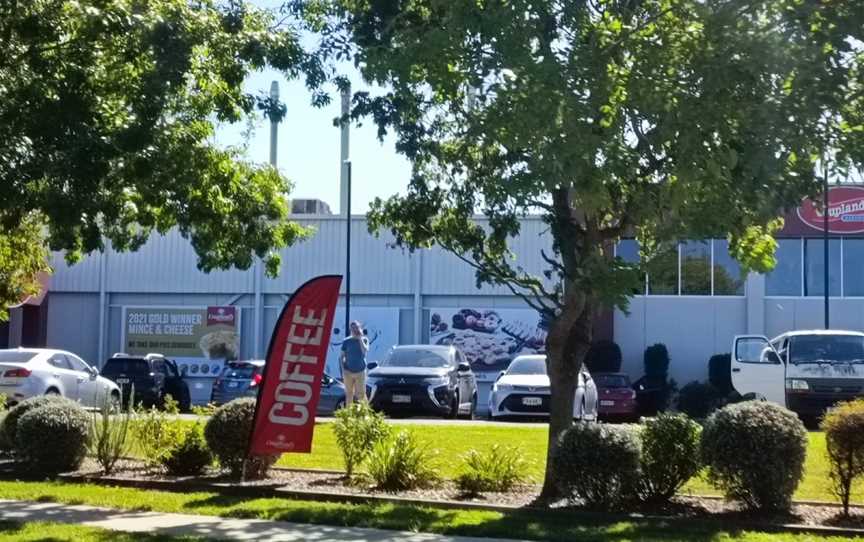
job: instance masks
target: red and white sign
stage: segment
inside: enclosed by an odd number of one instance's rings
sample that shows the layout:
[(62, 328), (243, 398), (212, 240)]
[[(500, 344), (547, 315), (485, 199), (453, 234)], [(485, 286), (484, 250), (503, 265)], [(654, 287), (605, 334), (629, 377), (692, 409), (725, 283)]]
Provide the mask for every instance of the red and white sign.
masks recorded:
[(219, 324), (235, 325), (236, 313), (236, 307), (232, 306), (211, 306), (207, 308), (207, 326), (211, 326)]
[[(864, 233), (864, 187), (854, 186), (836, 186), (829, 188), (828, 223), (828, 233)], [(806, 225), (819, 231), (824, 231), (824, 218), (822, 200), (815, 201), (808, 198), (804, 200), (798, 210), (798, 216)]]
[(310, 453), (322, 378), (342, 276), (322, 276), (307, 282), (296, 291), (284, 308), (278, 320), (269, 346), (261, 389), (258, 397), (250, 446), (250, 455), (276, 455), (287, 452)]

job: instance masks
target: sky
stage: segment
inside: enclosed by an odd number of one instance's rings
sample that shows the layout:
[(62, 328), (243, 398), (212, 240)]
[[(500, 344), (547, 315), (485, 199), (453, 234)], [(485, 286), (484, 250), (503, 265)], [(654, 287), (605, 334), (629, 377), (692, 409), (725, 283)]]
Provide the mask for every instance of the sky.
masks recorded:
[[(310, 96), (301, 79), (289, 81), (277, 71), (268, 70), (254, 75), (245, 82), (246, 90), (254, 94), (269, 92), (271, 81), (279, 82), (281, 101), (287, 106), (287, 115), (279, 127), (277, 164), (280, 172), (295, 183), (291, 198), (316, 198), (327, 202), (334, 213), (340, 213), (340, 131), (332, 122), (340, 113), (340, 98), (336, 95), (328, 108), (316, 108), (310, 105)], [(392, 136), (381, 143), (377, 138), (377, 129), (371, 119), (361, 127), (352, 126), (350, 137), (350, 158), (352, 162), (352, 213), (365, 215), (374, 197), (386, 197), (398, 193), (404, 193), (410, 174), (410, 165), (406, 159), (396, 153)], [(267, 163), (269, 159), (270, 131), (268, 120), (260, 119), (248, 143), (248, 158), (257, 163)], [(222, 125), (218, 127), (216, 141), (220, 146), (241, 144), (246, 125), (242, 123), (237, 125)], [(352, 81), (352, 91), (367, 88), (354, 68), (348, 65), (343, 71)]]

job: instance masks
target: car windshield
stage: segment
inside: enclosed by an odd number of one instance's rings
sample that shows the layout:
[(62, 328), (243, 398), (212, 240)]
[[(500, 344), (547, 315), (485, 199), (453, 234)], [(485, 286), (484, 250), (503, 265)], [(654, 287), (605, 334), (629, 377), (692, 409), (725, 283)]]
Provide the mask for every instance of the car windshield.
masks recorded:
[(0, 351), (0, 363), (15, 363), (26, 364), (37, 355), (37, 352), (27, 351), (7, 350), (9, 351)]
[(224, 368), (222, 375), (223, 378), (231, 378), (248, 379), (252, 378), (255, 373), (255, 366), (248, 363), (231, 362)]
[(849, 362), (864, 363), (864, 337), (852, 335), (803, 335), (792, 337), (790, 351), (790, 363), (839, 362)]
[(595, 374), (593, 378), (597, 386), (605, 388), (629, 388), (630, 386), (629, 378), (625, 375), (609, 374)]
[(510, 365), (507, 370), (507, 375), (545, 375), (547, 371), (545, 360), (542, 358), (516, 358)]
[(424, 349), (400, 349), (391, 350), (387, 358), (380, 364), (385, 367), (408, 367), (431, 368), (441, 368), (450, 367), (451, 363), (449, 359), (445, 354), (446, 350), (439, 351)]
[(113, 358), (107, 361), (107, 362), (102, 370), (102, 374), (110, 375), (111, 374), (123, 374), (127, 375), (138, 374), (149, 374), (150, 370), (148, 362), (144, 359), (124, 358)]

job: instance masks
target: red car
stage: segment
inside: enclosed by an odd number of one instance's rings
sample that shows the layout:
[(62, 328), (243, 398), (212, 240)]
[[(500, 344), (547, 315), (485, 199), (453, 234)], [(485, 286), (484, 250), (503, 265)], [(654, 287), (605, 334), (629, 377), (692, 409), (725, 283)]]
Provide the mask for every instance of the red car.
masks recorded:
[(628, 375), (620, 373), (597, 373), (592, 376), (597, 387), (598, 401), (598, 416), (601, 420), (612, 421), (636, 421), (638, 417), (636, 398), (636, 392), (632, 388)]

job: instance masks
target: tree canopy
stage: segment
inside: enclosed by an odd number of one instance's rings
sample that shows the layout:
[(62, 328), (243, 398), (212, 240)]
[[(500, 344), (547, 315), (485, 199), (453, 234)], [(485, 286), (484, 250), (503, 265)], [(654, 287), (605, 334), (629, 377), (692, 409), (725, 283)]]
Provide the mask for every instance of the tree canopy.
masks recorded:
[[(244, 93), (242, 83), (254, 71), (269, 65), (292, 77), (304, 74), (312, 90), (326, 77), (318, 58), (302, 51), (296, 31), (276, 23), (270, 14), (239, 1), (179, 0), (0, 0), (0, 188), (0, 233), (5, 237), (33, 240), (32, 219), (40, 216), (43, 236), (52, 250), (66, 250), (70, 260), (104, 247), (107, 238), (116, 250), (137, 249), (153, 231), (164, 232), (175, 227), (192, 242), (203, 270), (233, 266), (248, 268), (256, 256), (264, 258), (271, 274), (279, 268), (278, 250), (300, 238), (305, 230), (287, 220), (290, 183), (270, 167), (250, 164), (239, 150), (214, 146), (214, 122), (238, 122), (259, 110), (279, 116), (282, 110), (267, 97)], [(12, 292), (34, 287), (32, 266), (23, 267)], [(17, 300), (2, 296), (0, 308)], [(313, 91), (315, 102), (327, 98)]]
[[(732, 254), (748, 269), (765, 270), (773, 266), (774, 239), (783, 210), (820, 191), (816, 168), (825, 154), (837, 173), (864, 163), (864, 78), (861, 41), (864, 30), (863, 3), (825, 0), (416, 0), (400, 2), (365, 0), (319, 0), (292, 4), (324, 38), (321, 54), (352, 57), (366, 79), (389, 90), (377, 94), (355, 93), (352, 117), (372, 117), (382, 132), (395, 131), (398, 150), (413, 162), (413, 175), (406, 194), (373, 203), (369, 227), (390, 229), (400, 243), (416, 248), (438, 243), (476, 268), (478, 281), (506, 285), (539, 310), (555, 316), (547, 343), (552, 384), (550, 460), (558, 437), (571, 421), (575, 375), (590, 344), (592, 316), (601, 305), (625, 307), (644, 269), (614, 257), (611, 246), (624, 235), (639, 238), (645, 263), (682, 239), (728, 237)], [(532, 276), (516, 265), (507, 243), (520, 234), (520, 216), (542, 214), (554, 238), (554, 254), (536, 254), (549, 265), (545, 276)], [(548, 461), (546, 492), (552, 491), (554, 462)], [(477, 212), (488, 217), (488, 227), (475, 222)]]

